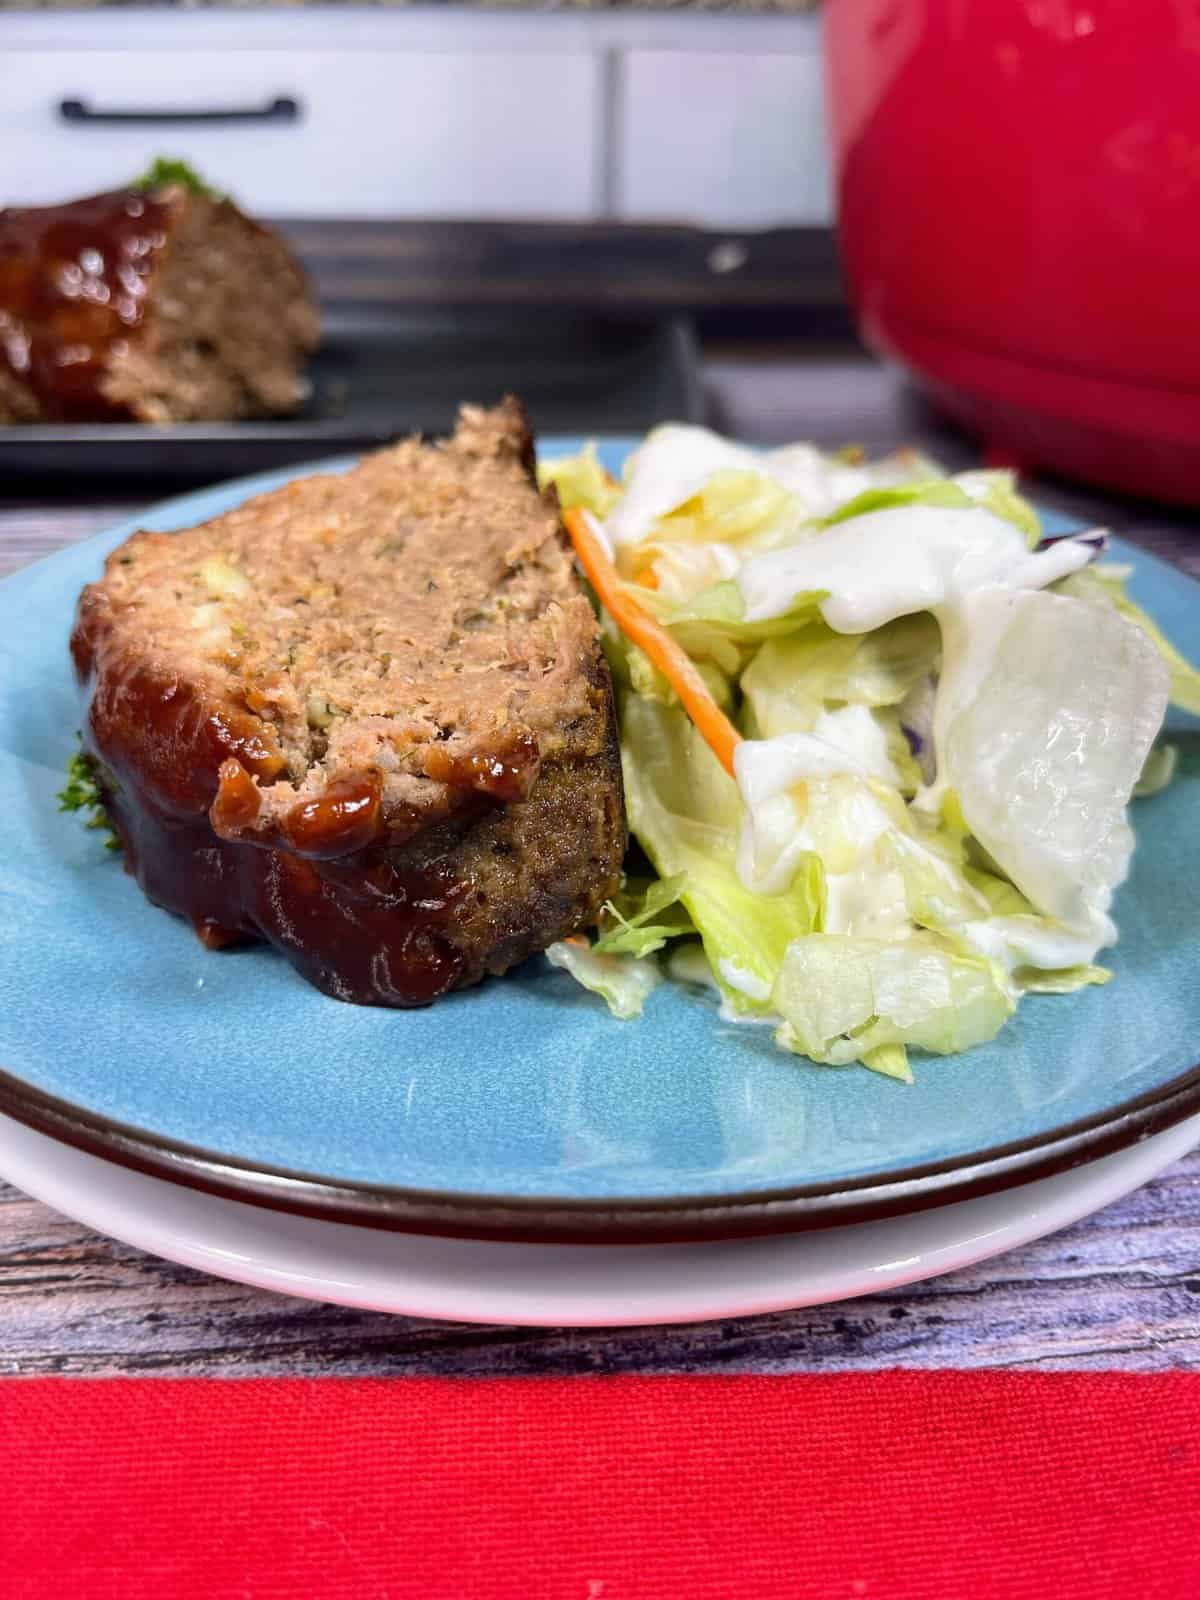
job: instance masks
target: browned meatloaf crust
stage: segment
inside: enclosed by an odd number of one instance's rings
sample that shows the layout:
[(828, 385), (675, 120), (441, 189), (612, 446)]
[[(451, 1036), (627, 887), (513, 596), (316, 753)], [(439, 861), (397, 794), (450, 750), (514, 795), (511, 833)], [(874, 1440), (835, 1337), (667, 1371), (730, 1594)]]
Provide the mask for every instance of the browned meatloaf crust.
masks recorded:
[(612, 692), (593, 613), (577, 581), (553, 494), (537, 494), (531, 441), (520, 404), (510, 399), (492, 412), (464, 407), (454, 439), (438, 447), (410, 440), (371, 456), (347, 475), (306, 477), (182, 534), (137, 533), (108, 557), (104, 578), (84, 589), (71, 645), (77, 669), (91, 694), (85, 734), (129, 868), (152, 901), (189, 918), (209, 945), (256, 937), (273, 942), (314, 985), (341, 999), (398, 1006), (420, 1004), (512, 965), (590, 922), (618, 884), (626, 837)]
[(232, 203), (172, 185), (150, 191), (120, 190), (49, 208), (0, 210), (0, 423), (51, 421), (135, 421), (214, 420), (288, 413), (296, 409), (308, 393), (302, 365), (318, 338), (317, 310), (300, 266), (278, 234), (244, 216)]

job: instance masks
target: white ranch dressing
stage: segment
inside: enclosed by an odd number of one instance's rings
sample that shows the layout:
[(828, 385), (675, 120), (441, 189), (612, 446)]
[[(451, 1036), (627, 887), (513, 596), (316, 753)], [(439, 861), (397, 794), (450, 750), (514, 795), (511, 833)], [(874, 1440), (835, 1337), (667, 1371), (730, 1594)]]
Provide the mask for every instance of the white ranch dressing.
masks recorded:
[(633, 545), (644, 541), (661, 518), (698, 494), (715, 474), (724, 471), (752, 472), (769, 478), (797, 498), (799, 514), (806, 519), (822, 517), (869, 487), (900, 482), (911, 475), (911, 467), (897, 460), (861, 467), (830, 460), (811, 444), (800, 444), (764, 451), (740, 445), (700, 426), (669, 424), (654, 430), (629, 460), (624, 497), (607, 519), (607, 529), (614, 546)]
[(722, 977), (729, 986), (754, 1001), (764, 1003), (770, 999), (772, 987), (770, 983), (751, 972), (732, 959), (733, 958), (719, 958), (718, 967)]
[[(743, 1011), (735, 1010), (714, 974), (702, 946), (687, 944), (671, 953), (667, 959), (667, 971), (672, 978), (711, 990), (720, 996), (719, 1016), (725, 1022), (740, 1025), (778, 1027), (784, 1019), (771, 1010)], [(722, 959), (720, 963), (722, 978), (726, 984), (760, 1005), (770, 996), (770, 987), (732, 961)]]
[[(825, 871), (826, 906), (823, 932), (895, 940), (912, 931), (903, 876), (896, 858), (906, 855), (917, 858), (931, 877), (944, 877), (951, 895), (972, 894), (943, 862), (918, 840), (900, 831), (868, 784), (875, 772), (849, 748), (841, 748), (811, 734), (789, 734), (762, 741), (744, 741), (734, 754), (735, 772), (747, 811), (739, 840), (737, 866), (740, 879), (750, 891), (771, 895), (787, 892), (805, 853), (822, 853), (798, 787), (840, 774), (859, 780), (839, 801), (859, 858), (847, 872)], [(890, 840), (891, 860), (880, 859), (878, 845)], [(988, 907), (982, 896), (973, 895), (981, 915)]]
[(788, 546), (747, 560), (736, 574), (748, 621), (762, 621), (786, 614), (800, 594), (825, 593), (818, 609), (829, 626), (840, 633), (867, 633), (903, 615), (927, 610), (935, 613), (980, 587), (1041, 588), (1089, 563), (1095, 551), (1074, 538), (1057, 540), (1045, 550), (1031, 552), (1019, 529), (981, 506), (959, 508), (912, 505), (871, 512), (814, 532)]
[[(753, 892), (776, 896), (787, 891), (805, 854), (821, 852), (805, 806), (799, 803), (798, 785), (842, 775), (860, 780), (844, 799), (853, 812), (853, 833), (861, 858), (847, 873), (825, 873), (826, 898), (825, 931), (880, 938), (896, 938), (908, 922), (903, 880), (897, 871), (882, 871), (871, 858), (876, 841), (893, 830), (893, 823), (869, 786), (873, 758), (878, 758), (869, 741), (856, 753), (850, 738), (841, 746), (814, 734), (792, 733), (761, 741), (744, 741), (734, 754), (735, 771), (747, 812), (739, 839), (737, 870), (742, 883)], [(865, 714), (865, 708), (855, 707), (844, 710)], [(828, 716), (833, 723), (845, 711)]]
[(747, 814), (739, 838), (737, 869), (740, 880), (751, 892), (767, 895), (783, 894), (789, 888), (803, 855), (816, 847), (795, 790), (811, 779), (847, 774), (866, 779), (868, 772), (852, 753), (809, 733), (788, 733), (765, 740), (743, 740), (734, 753), (734, 770)]
[(936, 617), (943, 638), (943, 667), (934, 705), (933, 736), (937, 776), (913, 801), (917, 808), (933, 814), (940, 807), (946, 786), (942, 756), (945, 734), (958, 712), (974, 698), (990, 669), (993, 651), (1005, 628), (993, 611), (984, 637), (971, 618), (971, 597), (984, 589), (1037, 590), (1085, 566), (1095, 555), (1092, 545), (1064, 537), (1042, 551), (1030, 551), (1020, 530), (981, 506), (966, 508), (907, 506), (880, 510), (816, 532), (790, 546), (746, 561), (737, 576), (749, 620), (762, 620), (785, 614), (801, 593), (825, 593), (818, 607), (828, 626), (840, 633), (868, 633), (903, 615), (928, 610)]
[(1117, 938), (1116, 926), (1106, 914), (1095, 911), (1077, 926), (1054, 923), (1050, 920), (1020, 916), (998, 917), (964, 924), (956, 930), (967, 944), (1010, 974), (1020, 967), (1061, 970), (1090, 964), (1102, 948), (1114, 944)]
[[(735, 769), (747, 814), (739, 840), (737, 867), (740, 879), (750, 891), (773, 896), (787, 891), (805, 853), (821, 851), (796, 792), (798, 786), (841, 773), (864, 781), (871, 775), (867, 766), (846, 749), (809, 734), (790, 734), (763, 741), (744, 741), (735, 752)], [(866, 790), (856, 796), (856, 837), (864, 855), (848, 873), (826, 872), (825, 933), (898, 941), (913, 933), (902, 873), (871, 858), (877, 841), (889, 835), (894, 850), (915, 853), (934, 876), (945, 875), (950, 891), (961, 896), (967, 888), (940, 859), (917, 840), (897, 831), (883, 809)], [(981, 916), (963, 920), (954, 930), (964, 943), (1010, 975), (1023, 966), (1057, 971), (1091, 963), (1101, 949), (1116, 942), (1116, 927), (1100, 907), (1092, 907), (1076, 922), (1065, 924), (1043, 916), (986, 916), (987, 900), (975, 893)], [(735, 987), (740, 987), (722, 967), (722, 975)]]

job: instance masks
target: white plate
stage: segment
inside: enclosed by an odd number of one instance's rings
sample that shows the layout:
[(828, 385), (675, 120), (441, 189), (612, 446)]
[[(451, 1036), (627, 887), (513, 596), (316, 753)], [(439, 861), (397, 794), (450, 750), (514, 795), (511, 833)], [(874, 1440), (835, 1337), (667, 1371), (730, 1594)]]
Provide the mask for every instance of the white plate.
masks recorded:
[(211, 1196), (148, 1177), (71, 1148), (0, 1116), (0, 1174), (29, 1194), (100, 1231), (166, 1258), (236, 1281), (311, 1299), (422, 1317), (512, 1325), (605, 1326), (691, 1322), (833, 1302), (950, 1272), (1056, 1230), (1120, 1198), (1200, 1143), (1200, 1115), (1129, 1148), (1066, 1173), (996, 1194), (889, 1220), (772, 1238), (677, 1245), (535, 1245), (431, 1238), (312, 1220)]

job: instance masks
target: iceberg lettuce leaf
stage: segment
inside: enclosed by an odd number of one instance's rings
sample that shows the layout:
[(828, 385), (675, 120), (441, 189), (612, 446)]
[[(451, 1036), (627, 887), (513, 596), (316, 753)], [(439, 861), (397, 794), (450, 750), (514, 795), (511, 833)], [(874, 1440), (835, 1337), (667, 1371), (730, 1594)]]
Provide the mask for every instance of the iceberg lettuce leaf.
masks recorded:
[(831, 705), (860, 705), (874, 708), (899, 706), (918, 683), (937, 668), (942, 646), (937, 624), (927, 612), (903, 617), (868, 634), (839, 634), (820, 621), (809, 622), (786, 635), (766, 640), (743, 672), (741, 687), (760, 737), (810, 729), (821, 708)]
[(1040, 522), (1034, 507), (1017, 492), (1015, 475), (1005, 470), (980, 469), (958, 474), (952, 477), (936, 476), (888, 487), (870, 488), (842, 504), (821, 520), (820, 526), (827, 527), (875, 511), (913, 505), (959, 508), (980, 505), (1018, 528), (1032, 549), (1041, 539)]
[(1124, 574), (1119, 570), (1101, 565), (1084, 569), (1060, 581), (1055, 587), (1056, 591), (1091, 604), (1110, 607), (1136, 626), (1153, 642), (1168, 669), (1170, 677), (1170, 702), (1192, 715), (1200, 716), (1200, 671), (1186, 659), (1149, 615), (1129, 597), (1125, 590)]
[(581, 935), (550, 945), (544, 953), (551, 965), (564, 970), (583, 987), (604, 999), (612, 1015), (621, 1020), (629, 1020), (640, 1015), (649, 996), (662, 980), (654, 956), (642, 959), (626, 954), (599, 953)]
[(992, 1038), (1014, 1010), (1014, 996), (990, 962), (929, 933), (898, 942), (827, 935), (798, 939), (789, 947), (773, 991), (773, 1004), (785, 1020), (775, 1035), (780, 1045), (832, 1066), (858, 1061), (883, 1047), (912, 1046), (940, 1054), (959, 1052)]
[(583, 451), (573, 456), (555, 458), (537, 462), (537, 485), (543, 490), (552, 485), (557, 491), (560, 503), (564, 509), (580, 505), (603, 520), (621, 499), (621, 485), (612, 477), (598, 460), (594, 443), (589, 442)]
[(687, 880), (682, 873), (670, 878), (654, 880), (646, 887), (629, 885), (604, 908), (603, 931), (592, 947), (599, 954), (626, 954), (642, 957), (661, 949), (670, 939), (694, 933), (694, 926), (680, 898)]
[(1054, 592), (981, 590), (962, 603), (967, 647), (949, 666), (942, 687), (953, 710), (939, 747), (939, 774), (954, 790), (971, 833), (1039, 913), (1072, 928), (1106, 915), (1113, 891), (1126, 874), (1133, 843), (1125, 809), (1162, 720), (1168, 690), (1166, 670), (1145, 635), (1119, 615)]
[(628, 694), (622, 710), (622, 750), (630, 828), (663, 878), (684, 877), (679, 896), (702, 940), (708, 960), (734, 1010), (760, 1009), (763, 1003), (720, 977), (724, 960), (769, 992), (790, 942), (820, 926), (823, 883), (818, 863), (799, 873), (787, 893), (766, 898), (747, 890), (737, 874), (736, 859), (741, 807), (738, 789), (681, 711)]

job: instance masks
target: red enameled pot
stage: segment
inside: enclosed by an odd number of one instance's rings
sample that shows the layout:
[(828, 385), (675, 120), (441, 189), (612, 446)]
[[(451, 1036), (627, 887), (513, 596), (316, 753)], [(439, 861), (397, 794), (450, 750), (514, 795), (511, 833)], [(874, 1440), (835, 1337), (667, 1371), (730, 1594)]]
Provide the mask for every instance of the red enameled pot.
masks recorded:
[(825, 19), (828, 80), (842, 253), (861, 331), (875, 350), (908, 366), (942, 407), (986, 440), (994, 454), (1138, 494), (1200, 506), (1200, 0), (828, 0)]

